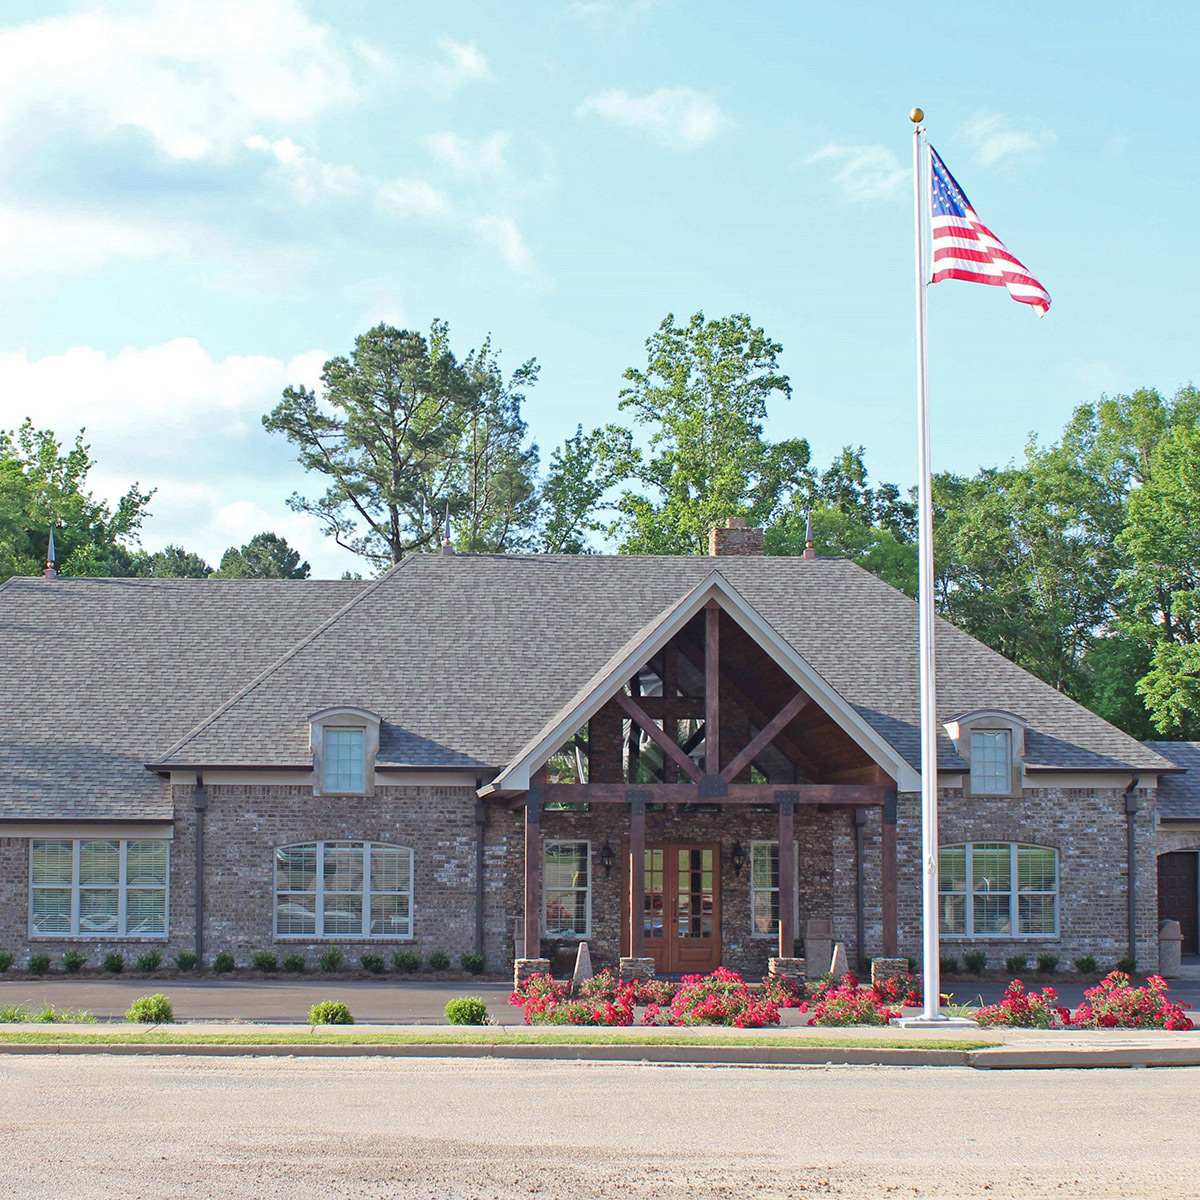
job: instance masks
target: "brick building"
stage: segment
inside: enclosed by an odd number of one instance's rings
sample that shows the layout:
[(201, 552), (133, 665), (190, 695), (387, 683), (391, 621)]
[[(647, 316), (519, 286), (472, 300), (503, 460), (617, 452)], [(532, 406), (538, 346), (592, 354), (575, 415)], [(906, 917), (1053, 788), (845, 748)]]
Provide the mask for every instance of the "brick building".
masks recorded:
[[(851, 955), (920, 955), (920, 847), (916, 607), (910, 600), (843, 558), (763, 556), (761, 532), (733, 523), (713, 533), (709, 557), (417, 555), (375, 582), (11, 578), (0, 595), (0, 949), (196, 949), (206, 960), (225, 949), (243, 964), (258, 950), (315, 955), (335, 944), (354, 962), (365, 949), (482, 952), (496, 971), (518, 958), (566, 958), (583, 938), (601, 963), (633, 957), (670, 973), (727, 965), (756, 976), (772, 957), (826, 954), (832, 937)], [(1157, 964), (1159, 851), (1170, 854), (1171, 905), (1194, 908), (1200, 813), (1200, 749), (1137, 742), (945, 622), (938, 627), (943, 953), (982, 949), (995, 965), (1014, 952), (1115, 960), (1132, 947), (1143, 968)]]

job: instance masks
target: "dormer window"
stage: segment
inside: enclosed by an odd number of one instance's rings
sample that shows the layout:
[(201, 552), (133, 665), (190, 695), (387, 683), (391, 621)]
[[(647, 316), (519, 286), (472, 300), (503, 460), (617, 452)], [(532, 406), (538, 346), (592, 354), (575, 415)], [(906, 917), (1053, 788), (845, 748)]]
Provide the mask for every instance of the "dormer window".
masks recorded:
[(1023, 762), (1025, 751), (1025, 721), (1019, 717), (1003, 710), (979, 710), (954, 718), (945, 726), (958, 754), (966, 761), (968, 770), (964, 780), (964, 795), (978, 797), (1009, 797), (1019, 795), (1023, 785)]
[(374, 795), (374, 764), (378, 752), (380, 718), (368, 710), (346, 707), (324, 709), (310, 717), (310, 736), (314, 769), (313, 782), (315, 795)]

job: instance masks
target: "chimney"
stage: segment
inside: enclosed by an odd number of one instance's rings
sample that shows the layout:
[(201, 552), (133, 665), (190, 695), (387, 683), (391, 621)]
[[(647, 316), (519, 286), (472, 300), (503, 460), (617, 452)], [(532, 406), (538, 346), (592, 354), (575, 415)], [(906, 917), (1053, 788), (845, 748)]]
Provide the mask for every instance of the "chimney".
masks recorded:
[(55, 548), (53, 531), (52, 527), (49, 534), (48, 546), (44, 572), (44, 578), (51, 579), (57, 578)]
[(811, 514), (809, 514), (806, 521), (805, 544), (803, 555), (804, 559), (812, 559), (816, 557), (813, 541), (813, 529), (812, 525)]
[(716, 527), (710, 530), (708, 552), (710, 556), (764, 556), (764, 536), (762, 528), (747, 528), (745, 518), (731, 517), (727, 519), (724, 527)]

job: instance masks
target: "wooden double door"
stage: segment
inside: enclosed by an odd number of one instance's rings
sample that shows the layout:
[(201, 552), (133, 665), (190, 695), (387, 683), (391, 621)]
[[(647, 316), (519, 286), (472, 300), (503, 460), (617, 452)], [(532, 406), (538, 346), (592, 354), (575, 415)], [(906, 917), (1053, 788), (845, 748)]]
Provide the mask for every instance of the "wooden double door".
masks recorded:
[(1198, 894), (1200, 882), (1200, 855), (1195, 851), (1165, 853), (1158, 856), (1158, 915), (1160, 920), (1167, 919), (1179, 921), (1183, 938), (1182, 953), (1197, 953), (1200, 949), (1200, 898)]
[[(643, 954), (654, 959), (658, 974), (707, 973), (721, 964), (720, 843), (670, 843), (646, 845), (644, 855)], [(623, 910), (623, 953), (629, 953), (628, 900)], [(622, 889), (627, 898), (630, 889)]]

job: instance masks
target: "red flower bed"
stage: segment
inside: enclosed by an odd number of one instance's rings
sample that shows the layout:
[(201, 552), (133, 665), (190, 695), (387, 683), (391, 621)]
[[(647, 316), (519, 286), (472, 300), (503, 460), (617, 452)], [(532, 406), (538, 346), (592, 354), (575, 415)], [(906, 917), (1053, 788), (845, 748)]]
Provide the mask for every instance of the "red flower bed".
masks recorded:
[(1040, 994), (1036, 992), (1026, 993), (1022, 981), (1013, 979), (1008, 985), (1001, 1001), (995, 1004), (982, 1007), (974, 1014), (974, 1018), (981, 1027), (1060, 1028), (1072, 1022), (1068, 1008), (1056, 1005), (1057, 991), (1052, 987), (1045, 987)]
[(1096, 986), (1085, 991), (1085, 999), (1069, 1022), (1076, 1027), (1093, 1028), (1161, 1028), (1169, 1030), (1191, 1030), (1195, 1025), (1184, 1011), (1191, 1006), (1169, 1000), (1167, 982), (1159, 976), (1149, 976), (1145, 987), (1132, 988), (1129, 976), (1115, 970)]
[(656, 1003), (647, 1004), (643, 1025), (691, 1026), (711, 1024), (751, 1028), (780, 1024), (778, 1006), (768, 997), (758, 997), (751, 993), (745, 980), (739, 975), (722, 967), (708, 975), (684, 976), (667, 1009)]
[(511, 993), (510, 1003), (522, 1008), (525, 1024), (624, 1026), (633, 1023), (634, 992), (631, 984), (618, 985), (612, 997), (596, 996), (570, 1000), (568, 983), (554, 981), (549, 975), (536, 975), (529, 978), (522, 987)]
[(582, 982), (579, 989), (579, 998), (616, 1000), (632, 987), (635, 1005), (645, 1005), (652, 1003), (669, 1004), (678, 988), (676, 984), (666, 980), (651, 979), (622, 983), (616, 973), (607, 967), (589, 979)]
[(778, 1008), (795, 1008), (801, 1011), (806, 1011), (807, 1005), (806, 989), (803, 981), (784, 977), (768, 976), (763, 979), (762, 995)]
[(817, 996), (808, 1025), (813, 1026), (844, 1026), (859, 1025), (882, 1026), (899, 1013), (884, 995), (893, 989), (881, 984), (878, 991), (876, 987), (862, 988), (854, 975), (848, 973), (837, 984), (832, 984)]

